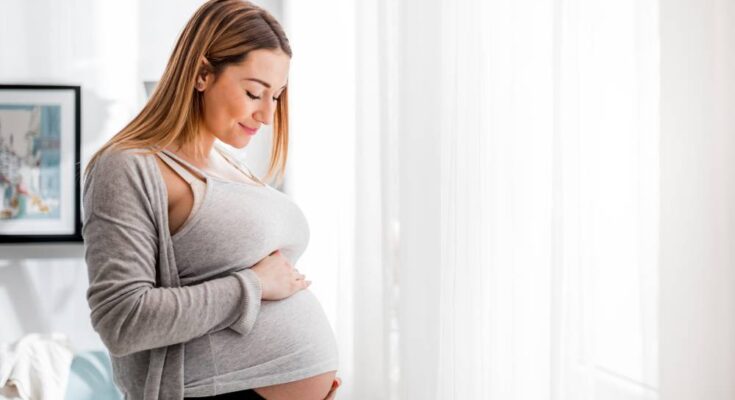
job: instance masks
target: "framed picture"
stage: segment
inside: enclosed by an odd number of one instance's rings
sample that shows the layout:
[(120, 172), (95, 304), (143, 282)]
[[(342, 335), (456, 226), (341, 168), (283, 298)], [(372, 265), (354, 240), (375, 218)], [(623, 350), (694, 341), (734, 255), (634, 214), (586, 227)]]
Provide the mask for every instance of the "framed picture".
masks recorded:
[(22, 85), (0, 85), (0, 243), (47, 242), (81, 242), (80, 184), (80, 86)]

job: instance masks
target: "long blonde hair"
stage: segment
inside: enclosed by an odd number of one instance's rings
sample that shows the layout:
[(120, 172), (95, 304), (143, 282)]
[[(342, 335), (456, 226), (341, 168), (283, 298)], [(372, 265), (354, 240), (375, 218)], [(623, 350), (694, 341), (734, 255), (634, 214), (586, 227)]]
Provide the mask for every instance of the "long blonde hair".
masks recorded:
[[(190, 19), (182, 32), (170, 57), (163, 75), (145, 106), (135, 118), (96, 152), (85, 169), (85, 177), (90, 171), (102, 153), (111, 148), (122, 150), (128, 149), (163, 148), (175, 142), (181, 145), (197, 144), (196, 139), (203, 113), (203, 95), (195, 89), (196, 78), (203, 70), (217, 75), (226, 65), (242, 62), (250, 51), (261, 49), (280, 49), (290, 57), (292, 53), (286, 36), (280, 24), (265, 10), (247, 1), (241, 0), (210, 0), (201, 6)], [(268, 171), (265, 179), (270, 180), (275, 176), (282, 181), (288, 153), (288, 88), (284, 88), (275, 111), (273, 126), (273, 143)], [(205, 156), (202, 148), (198, 145), (195, 149), (197, 156)], [(155, 150), (143, 151), (152, 155)]]

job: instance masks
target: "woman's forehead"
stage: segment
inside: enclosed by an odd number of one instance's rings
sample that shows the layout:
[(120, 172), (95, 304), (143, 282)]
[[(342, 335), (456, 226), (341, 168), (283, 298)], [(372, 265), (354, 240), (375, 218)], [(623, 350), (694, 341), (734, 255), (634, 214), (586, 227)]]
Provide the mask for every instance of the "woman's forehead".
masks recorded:
[(277, 90), (286, 85), (287, 81), (290, 63), (290, 57), (281, 51), (266, 49), (258, 49), (260, 50), (251, 51), (241, 63), (233, 65), (233, 71), (238, 75), (238, 79), (257, 83), (269, 88)]

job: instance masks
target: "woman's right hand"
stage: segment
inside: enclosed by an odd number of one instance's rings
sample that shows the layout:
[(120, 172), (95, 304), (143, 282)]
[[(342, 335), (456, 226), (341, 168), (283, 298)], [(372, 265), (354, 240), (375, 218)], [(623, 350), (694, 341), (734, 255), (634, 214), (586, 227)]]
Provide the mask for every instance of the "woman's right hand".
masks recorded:
[(256, 274), (260, 280), (262, 294), (261, 296), (262, 300), (280, 300), (289, 297), (298, 291), (310, 287), (311, 281), (305, 280), (305, 276), (301, 274), (294, 268), (286, 257), (278, 249), (272, 253), (261, 260), (251, 268)]

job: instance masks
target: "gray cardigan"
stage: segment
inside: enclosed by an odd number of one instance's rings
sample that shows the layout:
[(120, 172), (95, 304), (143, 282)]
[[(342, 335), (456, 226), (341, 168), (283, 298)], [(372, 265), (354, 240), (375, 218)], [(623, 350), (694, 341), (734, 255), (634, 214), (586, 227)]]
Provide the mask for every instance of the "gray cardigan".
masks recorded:
[(82, 229), (90, 286), (87, 293), (93, 326), (112, 355), (115, 380), (128, 399), (182, 399), (184, 372), (183, 343), (211, 332), (215, 332), (229, 327), (241, 334), (246, 334), (252, 328), (260, 306), (261, 288), (256, 274), (249, 269), (191, 286), (180, 287), (169, 228), (167, 189), (153, 155), (142, 155), (139, 150), (107, 151), (98, 160), (84, 182), (83, 196), (84, 224)]

